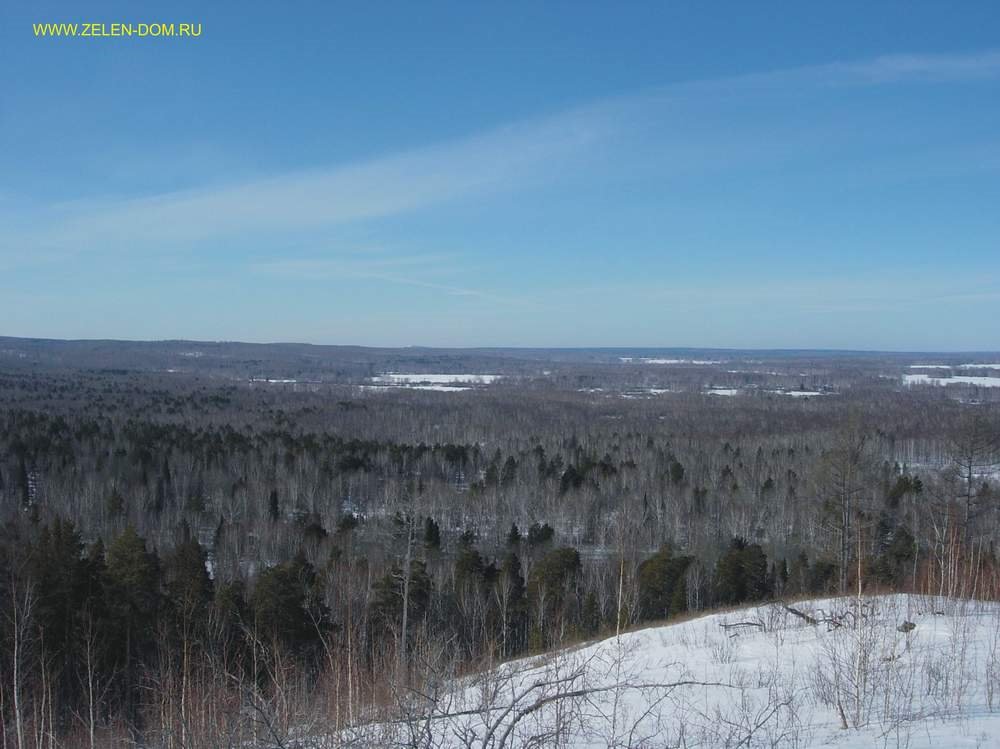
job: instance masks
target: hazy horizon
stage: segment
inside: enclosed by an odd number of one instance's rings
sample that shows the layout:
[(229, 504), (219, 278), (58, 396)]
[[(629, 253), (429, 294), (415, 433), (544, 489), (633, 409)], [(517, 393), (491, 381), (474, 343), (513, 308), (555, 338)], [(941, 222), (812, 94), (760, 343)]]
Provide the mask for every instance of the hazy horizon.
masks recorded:
[(791, 352), (847, 354), (877, 354), (906, 355), (937, 354), (949, 356), (968, 355), (988, 355), (1000, 353), (1000, 349), (872, 349), (793, 347), (759, 347), (672, 345), (560, 345), (516, 346), (483, 344), (464, 346), (439, 346), (416, 343), (412, 344), (384, 345), (296, 340), (246, 340), (171, 338), (154, 339), (91, 337), (77, 338), (57, 338), (33, 336), (13, 336), (0, 334), (0, 340), (31, 341), (62, 343), (180, 344), (221, 345), (300, 346), (397, 350), (402, 349), (452, 350), (457, 351), (495, 350), (510, 351), (591, 351), (624, 352), (658, 351), (689, 352), (711, 351), (744, 353), (749, 352), (772, 353)]

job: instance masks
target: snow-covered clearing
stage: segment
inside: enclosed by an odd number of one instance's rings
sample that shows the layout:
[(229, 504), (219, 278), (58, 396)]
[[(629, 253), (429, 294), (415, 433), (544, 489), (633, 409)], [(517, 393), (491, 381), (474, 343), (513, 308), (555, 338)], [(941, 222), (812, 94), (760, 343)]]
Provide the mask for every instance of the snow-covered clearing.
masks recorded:
[(620, 361), (624, 363), (631, 363), (636, 362), (646, 364), (669, 365), (709, 365), (722, 364), (721, 360), (680, 359), (664, 358), (654, 358), (644, 357), (640, 358), (628, 357), (619, 357)]
[(672, 390), (668, 388), (641, 388), (622, 393), (619, 396), (625, 399), (637, 399), (654, 397), (672, 392)]
[(497, 380), (500, 376), (495, 374), (417, 374), (387, 373), (372, 378), (372, 382), (384, 384), (397, 385), (434, 384), (442, 385), (460, 383), (489, 384)]
[(470, 390), (472, 388), (468, 386), (440, 384), (417, 384), (408, 386), (409, 389), (442, 392), (457, 392)]
[(935, 377), (925, 374), (903, 374), (903, 383), (906, 385), (940, 385), (963, 384), (984, 387), (1000, 387), (1000, 377), (990, 376), (967, 376)]
[(914, 364), (910, 365), (910, 369), (951, 369), (955, 368), (964, 369), (1000, 369), (1000, 363), (965, 363), (956, 365), (936, 364)]
[(470, 385), (425, 384), (388, 384), (384, 385), (359, 385), (362, 390), (378, 391), (397, 390), (415, 390), (454, 393), (455, 392), (464, 392), (474, 389)]
[(370, 390), (384, 390), (393, 388), (451, 393), (468, 391), (477, 386), (490, 384), (500, 379), (501, 375), (491, 374), (450, 374), (438, 373), (428, 374), (416, 373), (412, 374), (394, 373), (387, 373), (370, 378), (373, 384), (359, 386), (363, 389)]
[(583, 749), (614, 747), (818, 747), (1000, 747), (1000, 604), (893, 594), (863, 599), (841, 598), (793, 604), (799, 615), (778, 604), (767, 604), (631, 632), (580, 647), (504, 664), (473, 677), (447, 678), (447, 652), (431, 660), (426, 683), (411, 691), (399, 688), (396, 695), (401, 719), (358, 726), (307, 746), (418, 746), (439, 748), (556, 746)]
[(592, 394), (604, 394), (608, 397), (617, 397), (630, 400), (650, 398), (674, 392), (671, 388), (657, 388), (653, 387), (641, 388), (635, 388), (625, 391), (608, 391), (604, 388), (598, 387), (590, 387), (588, 388), (577, 388), (576, 392)]

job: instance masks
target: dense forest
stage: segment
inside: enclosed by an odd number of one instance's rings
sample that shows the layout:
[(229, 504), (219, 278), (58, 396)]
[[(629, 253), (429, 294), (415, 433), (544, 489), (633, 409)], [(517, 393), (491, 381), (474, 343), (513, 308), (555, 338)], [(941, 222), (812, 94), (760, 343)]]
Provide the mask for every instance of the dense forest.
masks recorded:
[(886, 363), (825, 361), (802, 387), (816, 388), (815, 397), (786, 397), (761, 388), (734, 398), (704, 394), (702, 383), (726, 383), (724, 371), (687, 371), (680, 377), (696, 386), (673, 389), (650, 367), (533, 359), (495, 385), (452, 392), (365, 386), (355, 370), (312, 382), (122, 368), (12, 367), (0, 372), (0, 640), (0, 698), (4, 747), (152, 746), (181, 747), (291, 746), (305, 734), (335, 736), (341, 728), (398, 710), (400, 688), (420, 690), (435, 679), (642, 624), (749, 601), (888, 589), (994, 598), (999, 595), (995, 541), (1000, 523), (1000, 409), (986, 394), (950, 388), (906, 388), (875, 374)]

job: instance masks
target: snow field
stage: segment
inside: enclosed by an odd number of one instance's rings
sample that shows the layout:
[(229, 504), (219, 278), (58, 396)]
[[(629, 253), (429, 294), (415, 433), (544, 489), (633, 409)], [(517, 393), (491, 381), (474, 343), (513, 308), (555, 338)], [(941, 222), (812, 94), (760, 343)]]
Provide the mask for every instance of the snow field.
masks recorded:
[(892, 595), (860, 599), (844, 598), (795, 603), (792, 607), (817, 623), (813, 624), (777, 604), (767, 604), (631, 632), (583, 646), (504, 664), (476, 676), (434, 682), (418, 694), (399, 694), (400, 705), (411, 718), (397, 723), (360, 726), (349, 734), (385, 746), (406, 746), (416, 731), (430, 748), (559, 746), (585, 749), (611, 747), (883, 747), (1000, 747), (1000, 605), (911, 595)]

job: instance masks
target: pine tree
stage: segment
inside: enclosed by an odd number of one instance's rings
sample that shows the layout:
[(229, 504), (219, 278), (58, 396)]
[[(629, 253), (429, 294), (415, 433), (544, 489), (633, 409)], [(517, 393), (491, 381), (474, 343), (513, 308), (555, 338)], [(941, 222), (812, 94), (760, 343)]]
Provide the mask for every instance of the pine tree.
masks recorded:
[(583, 632), (588, 635), (594, 635), (600, 630), (601, 622), (600, 607), (595, 593), (592, 589), (585, 597), (581, 616)]
[(269, 641), (280, 643), (291, 652), (303, 654), (314, 652), (319, 643), (319, 638), (329, 625), (329, 612), (318, 596), (316, 571), (300, 552), (293, 560), (264, 570), (259, 576), (250, 601), (251, 617), (259, 636)]
[(512, 523), (509, 531), (507, 535), (506, 543), (508, 547), (516, 547), (520, 544), (522, 536), (516, 523)]
[(128, 719), (134, 722), (139, 719), (138, 681), (142, 665), (152, 659), (156, 644), (156, 622), (159, 615), (161, 598), (159, 561), (154, 553), (147, 551), (145, 542), (130, 524), (108, 547), (106, 557), (108, 588), (108, 612), (115, 629), (109, 633), (112, 640), (111, 652), (118, 654), (119, 666), (123, 672), (122, 694)]
[(206, 566), (206, 556), (197, 540), (189, 537), (175, 547), (166, 564), (168, 594), (171, 602), (175, 608), (189, 616), (204, 615), (213, 597), (213, 585)]
[(470, 545), (462, 545), (455, 563), (455, 571), (456, 585), (481, 583), (485, 569), (485, 563), (480, 553)]
[[(686, 610), (686, 588), (684, 577), (694, 558), (689, 556), (673, 557), (669, 548), (664, 547), (657, 554), (641, 563), (638, 570), (639, 608), (640, 618), (644, 620), (661, 619), (673, 614)], [(683, 589), (683, 593), (678, 593), (678, 589)]]
[(268, 516), (272, 522), (277, 522), (280, 518), (280, 509), (277, 489), (273, 488), (269, 494), (268, 503)]
[[(399, 625), (402, 616), (403, 604), (404, 574), (400, 565), (395, 565), (373, 585), (374, 599), (372, 606), (373, 619), (382, 626), (389, 629)], [(427, 573), (425, 563), (421, 560), (412, 560), (411, 565), (408, 598), (409, 617), (411, 621), (418, 621), (424, 618), (429, 606), (432, 587), (432, 583)]]
[(117, 518), (123, 516), (125, 512), (125, 499), (115, 487), (108, 497), (106, 504), (106, 508), (108, 515), (112, 518)]
[(42, 644), (60, 693), (64, 694), (74, 688), (76, 649), (82, 614), (86, 609), (90, 590), (87, 565), (82, 556), (83, 545), (75, 528), (71, 522), (56, 518), (51, 526), (42, 526), (37, 542), (30, 551), (32, 573), (35, 583), (38, 602), (35, 613)]
[(525, 582), (519, 557), (513, 552), (509, 552), (503, 560), (495, 584), (495, 597), (499, 605), (501, 649), (504, 655), (508, 656), (523, 649), (525, 645), (525, 631), (527, 616), (525, 593)]
[(581, 565), (579, 554), (573, 547), (563, 547), (551, 551), (539, 560), (532, 568), (527, 589), (529, 599), (532, 605), (532, 611), (536, 617), (533, 638), (534, 644), (543, 646), (548, 644), (548, 630), (555, 630), (553, 626), (562, 623), (572, 623), (579, 612), (579, 605), (577, 583)]
[(715, 578), (715, 590), (717, 599), (720, 603), (729, 605), (766, 598), (771, 592), (771, 588), (766, 554), (758, 544), (748, 544), (743, 538), (733, 538), (729, 549), (717, 563)]
[(428, 516), (425, 520), (424, 537), (424, 544), (427, 549), (432, 550), (440, 549), (441, 543), (440, 529), (437, 523), (432, 517)]

